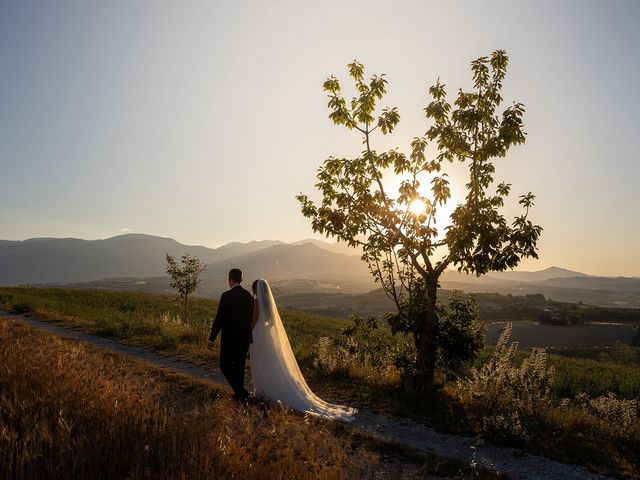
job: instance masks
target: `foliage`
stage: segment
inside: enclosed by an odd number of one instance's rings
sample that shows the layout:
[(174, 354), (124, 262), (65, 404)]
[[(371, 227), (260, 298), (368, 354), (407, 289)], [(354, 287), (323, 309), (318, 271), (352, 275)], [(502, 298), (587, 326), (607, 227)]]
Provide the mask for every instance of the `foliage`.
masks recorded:
[(479, 368), (473, 368), (470, 373), (469, 379), (461, 383), (479, 402), (491, 407), (497, 407), (499, 403), (513, 403), (521, 410), (532, 412), (548, 407), (555, 369), (547, 365), (547, 358), (546, 351), (542, 348), (533, 348), (531, 354), (518, 365), (515, 360), (518, 347), (518, 342), (509, 343), (511, 332), (511, 324), (507, 323), (488, 361)]
[(189, 295), (195, 291), (200, 281), (198, 276), (206, 269), (206, 265), (201, 262), (198, 258), (186, 252), (181, 258), (181, 267), (173, 256), (166, 253), (167, 271), (172, 280), (170, 286), (178, 291), (179, 299), (183, 302), (184, 310), (184, 315), (188, 320), (189, 310)]
[(464, 298), (460, 292), (452, 291), (447, 302), (441, 302), (438, 306), (438, 315), (440, 323), (438, 346), (438, 353), (439, 363), (449, 378), (453, 378), (463, 373), (464, 366), (475, 359), (484, 346), (485, 341), (482, 324), (478, 320), (478, 313), (477, 306), (473, 297)]
[(353, 368), (370, 371), (379, 376), (386, 376), (393, 375), (400, 368), (400, 373), (406, 357), (414, 357), (413, 345), (404, 338), (392, 336), (380, 326), (378, 320), (374, 317), (364, 318), (352, 317), (351, 324), (341, 330), (340, 335), (332, 339), (328, 337), (321, 337), (316, 344), (316, 355), (313, 362), (315, 368), (326, 373)]
[[(516, 267), (522, 257), (537, 257), (537, 242), (542, 229), (527, 218), (535, 196), (529, 192), (518, 199), (524, 212), (509, 223), (500, 211), (510, 193), (510, 185), (503, 182), (493, 188), (495, 168), (491, 159), (505, 156), (510, 147), (525, 142), (522, 120), (524, 105), (515, 103), (498, 113), (503, 98), (500, 94), (508, 63), (505, 51), (497, 50), (490, 57), (481, 57), (471, 63), (474, 85), (473, 91), (459, 91), (453, 105), (446, 100), (445, 86), (439, 81), (429, 89), (431, 101), (425, 109), (426, 117), (434, 122), (424, 136), (413, 138), (409, 156), (395, 149), (380, 153), (374, 149), (372, 134), (378, 129), (384, 135), (392, 133), (400, 120), (397, 108), (376, 108), (386, 92), (387, 81), (384, 75), (374, 75), (366, 82), (363, 65), (355, 61), (347, 66), (357, 93), (349, 103), (343, 95), (339, 80), (332, 76), (322, 85), (329, 98), (330, 118), (334, 123), (359, 132), (363, 137), (364, 151), (355, 158), (328, 158), (318, 171), (316, 188), (323, 194), (319, 205), (303, 194), (297, 196), (304, 216), (309, 218), (315, 231), (362, 248), (363, 260), (367, 261), (374, 277), (400, 310), (402, 300), (411, 295), (419, 277), (427, 287), (429, 304), (423, 317), (412, 333), (416, 348), (416, 387), (424, 388), (433, 382), (439, 328), (436, 299), (439, 277), (448, 266), (479, 275), (492, 271)], [(469, 173), (465, 199), (457, 205), (451, 217), (451, 225), (442, 230), (437, 228), (437, 213), (451, 198), (449, 178), (444, 169), (448, 161), (466, 164)], [(432, 159), (426, 154), (429, 140), (435, 144), (436, 152)], [(400, 186), (396, 192), (389, 188), (389, 182), (398, 180)]]
[[(478, 417), (480, 430), (486, 437), (521, 444), (540, 443), (544, 431), (571, 431), (576, 438), (582, 438), (586, 433), (591, 438), (615, 438), (620, 449), (637, 448), (637, 443), (640, 439), (640, 422), (638, 416), (638, 399), (621, 398), (612, 392), (592, 397), (583, 392), (577, 392), (571, 399), (558, 397), (554, 366), (549, 365), (545, 349), (535, 348), (519, 362), (518, 346), (516, 342), (509, 344), (512, 324), (507, 324), (492, 354), (482, 366), (472, 369), (469, 379), (457, 383), (457, 395), (467, 411)], [(574, 363), (562, 359), (562, 363)]]
[[(450, 292), (447, 301), (437, 299), (437, 314), (439, 321), (438, 342), (438, 364), (448, 378), (454, 378), (462, 373), (464, 364), (475, 359), (484, 344), (483, 328), (478, 319), (478, 310), (474, 298), (470, 296), (465, 296), (460, 292), (454, 290)], [(399, 332), (405, 335), (411, 334), (416, 331), (417, 325), (426, 314), (425, 310), (429, 308), (428, 291), (423, 281), (419, 279), (415, 284), (410, 296), (401, 299), (397, 313), (387, 315), (386, 319), (394, 334)]]

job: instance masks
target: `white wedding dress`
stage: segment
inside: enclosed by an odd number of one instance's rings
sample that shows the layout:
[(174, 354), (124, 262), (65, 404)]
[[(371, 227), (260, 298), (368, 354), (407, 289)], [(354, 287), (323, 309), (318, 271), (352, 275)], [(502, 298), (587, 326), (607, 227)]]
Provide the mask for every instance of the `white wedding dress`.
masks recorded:
[(252, 378), (256, 396), (272, 402), (278, 402), (295, 410), (319, 416), (324, 418), (349, 422), (353, 421), (357, 409), (329, 403), (316, 396), (308, 386), (301, 372), (292, 350), (285, 330), (279, 314), (270, 288), (266, 280), (258, 280), (257, 287), (257, 303), (259, 311), (258, 319), (253, 331), (253, 342), (250, 348), (250, 362)]

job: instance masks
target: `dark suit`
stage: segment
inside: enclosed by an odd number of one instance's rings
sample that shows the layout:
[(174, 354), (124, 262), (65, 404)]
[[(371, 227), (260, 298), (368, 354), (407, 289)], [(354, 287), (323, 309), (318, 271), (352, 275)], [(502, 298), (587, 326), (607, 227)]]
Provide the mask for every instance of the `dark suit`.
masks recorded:
[(233, 389), (237, 398), (244, 398), (249, 394), (244, 387), (244, 375), (247, 353), (252, 342), (252, 320), (254, 304), (253, 296), (238, 284), (229, 290), (223, 293), (220, 299), (216, 316), (213, 323), (209, 341), (214, 342), (219, 332), (221, 335), (220, 362), (220, 369)]

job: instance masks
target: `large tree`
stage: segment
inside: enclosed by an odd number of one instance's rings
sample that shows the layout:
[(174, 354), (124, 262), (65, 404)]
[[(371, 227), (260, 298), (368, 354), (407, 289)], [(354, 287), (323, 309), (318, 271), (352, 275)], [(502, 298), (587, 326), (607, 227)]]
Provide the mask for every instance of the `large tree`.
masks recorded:
[[(355, 83), (356, 95), (348, 102), (343, 95), (339, 80), (331, 75), (322, 86), (329, 98), (330, 119), (336, 124), (358, 132), (365, 148), (357, 158), (328, 158), (318, 170), (316, 186), (323, 198), (318, 204), (303, 194), (298, 195), (303, 215), (309, 218), (315, 231), (362, 248), (363, 256), (376, 280), (401, 311), (405, 311), (416, 291), (422, 292), (419, 315), (411, 321), (410, 329), (416, 346), (415, 385), (419, 389), (433, 385), (439, 334), (437, 295), (440, 275), (449, 267), (480, 276), (490, 271), (500, 271), (517, 266), (523, 257), (537, 257), (537, 243), (542, 229), (527, 218), (535, 196), (529, 192), (518, 199), (523, 211), (510, 222), (501, 211), (510, 192), (510, 184), (502, 182), (494, 186), (494, 159), (504, 157), (511, 146), (524, 143), (523, 118), (524, 106), (515, 102), (500, 112), (502, 83), (506, 75), (508, 60), (506, 52), (499, 50), (471, 62), (473, 88), (468, 91), (459, 90), (453, 103), (448, 102), (444, 84), (438, 80), (429, 90), (431, 100), (424, 110), (431, 124), (424, 136), (413, 138), (408, 156), (397, 149), (379, 152), (373, 147), (374, 133), (391, 134), (401, 118), (396, 108), (377, 108), (386, 91), (388, 82), (383, 75), (373, 75), (366, 82), (363, 65), (355, 61), (348, 66), (349, 74)], [(453, 162), (468, 166), (468, 180), (464, 186), (466, 195), (455, 207), (446, 228), (436, 228), (436, 213), (452, 198), (447, 170)], [(398, 184), (399, 188), (390, 190), (390, 183)]]

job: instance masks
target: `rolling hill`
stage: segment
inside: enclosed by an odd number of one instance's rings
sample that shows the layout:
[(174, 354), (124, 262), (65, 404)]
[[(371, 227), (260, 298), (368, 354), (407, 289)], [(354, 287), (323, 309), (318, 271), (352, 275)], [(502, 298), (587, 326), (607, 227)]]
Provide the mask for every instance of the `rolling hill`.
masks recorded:
[(217, 249), (212, 249), (201, 246), (187, 246), (169, 238), (138, 234), (126, 234), (103, 240), (85, 240), (70, 238), (39, 238), (22, 241), (0, 241), (0, 284), (67, 283), (84, 282), (116, 277), (134, 277), (141, 278), (165, 275), (164, 254), (181, 255), (186, 252), (197, 256), (206, 263), (212, 263), (260, 250), (282, 242), (269, 241), (253, 242), (242, 244), (229, 244)]
[[(230, 243), (218, 248), (185, 245), (169, 238), (138, 234), (126, 234), (103, 240), (85, 240), (69, 238), (42, 238), (19, 241), (0, 240), (0, 285), (31, 284), (52, 284), (130, 290), (170, 292), (165, 270), (164, 252), (179, 256), (188, 251), (207, 264), (197, 294), (215, 297), (226, 288), (226, 276), (229, 269), (236, 266), (242, 268), (248, 281), (258, 278), (267, 278), (282, 295), (303, 294), (320, 294), (314, 300), (321, 303), (327, 300), (326, 294), (339, 293), (350, 295), (366, 293), (376, 288), (367, 267), (360, 259), (356, 249), (340, 244), (311, 239), (290, 244), (276, 240)], [(484, 292), (518, 295), (541, 293), (557, 301), (619, 307), (640, 307), (640, 278), (614, 277), (598, 277), (557, 267), (552, 267), (532, 272), (517, 271), (493, 272), (480, 278), (451, 271), (445, 272), (440, 280), (443, 288), (479, 293)]]
[(211, 293), (225, 288), (227, 271), (236, 266), (243, 269), (247, 279), (262, 277), (270, 279), (287, 281), (299, 279), (333, 282), (335, 288), (342, 288), (337, 283), (358, 285), (348, 290), (367, 291), (374, 286), (366, 266), (357, 256), (341, 254), (331, 250), (332, 244), (319, 241), (289, 244), (279, 241), (255, 241), (247, 243), (231, 243), (215, 249), (199, 246), (183, 245), (172, 239), (148, 235), (128, 234), (104, 240), (93, 240), (44, 238), (21, 241), (0, 241), (0, 285), (23, 284), (80, 284), (89, 282), (96, 286), (109, 284), (149, 289), (165, 290), (168, 286), (165, 270), (165, 252), (178, 256), (188, 252), (195, 255), (208, 265), (202, 277), (201, 290)]

